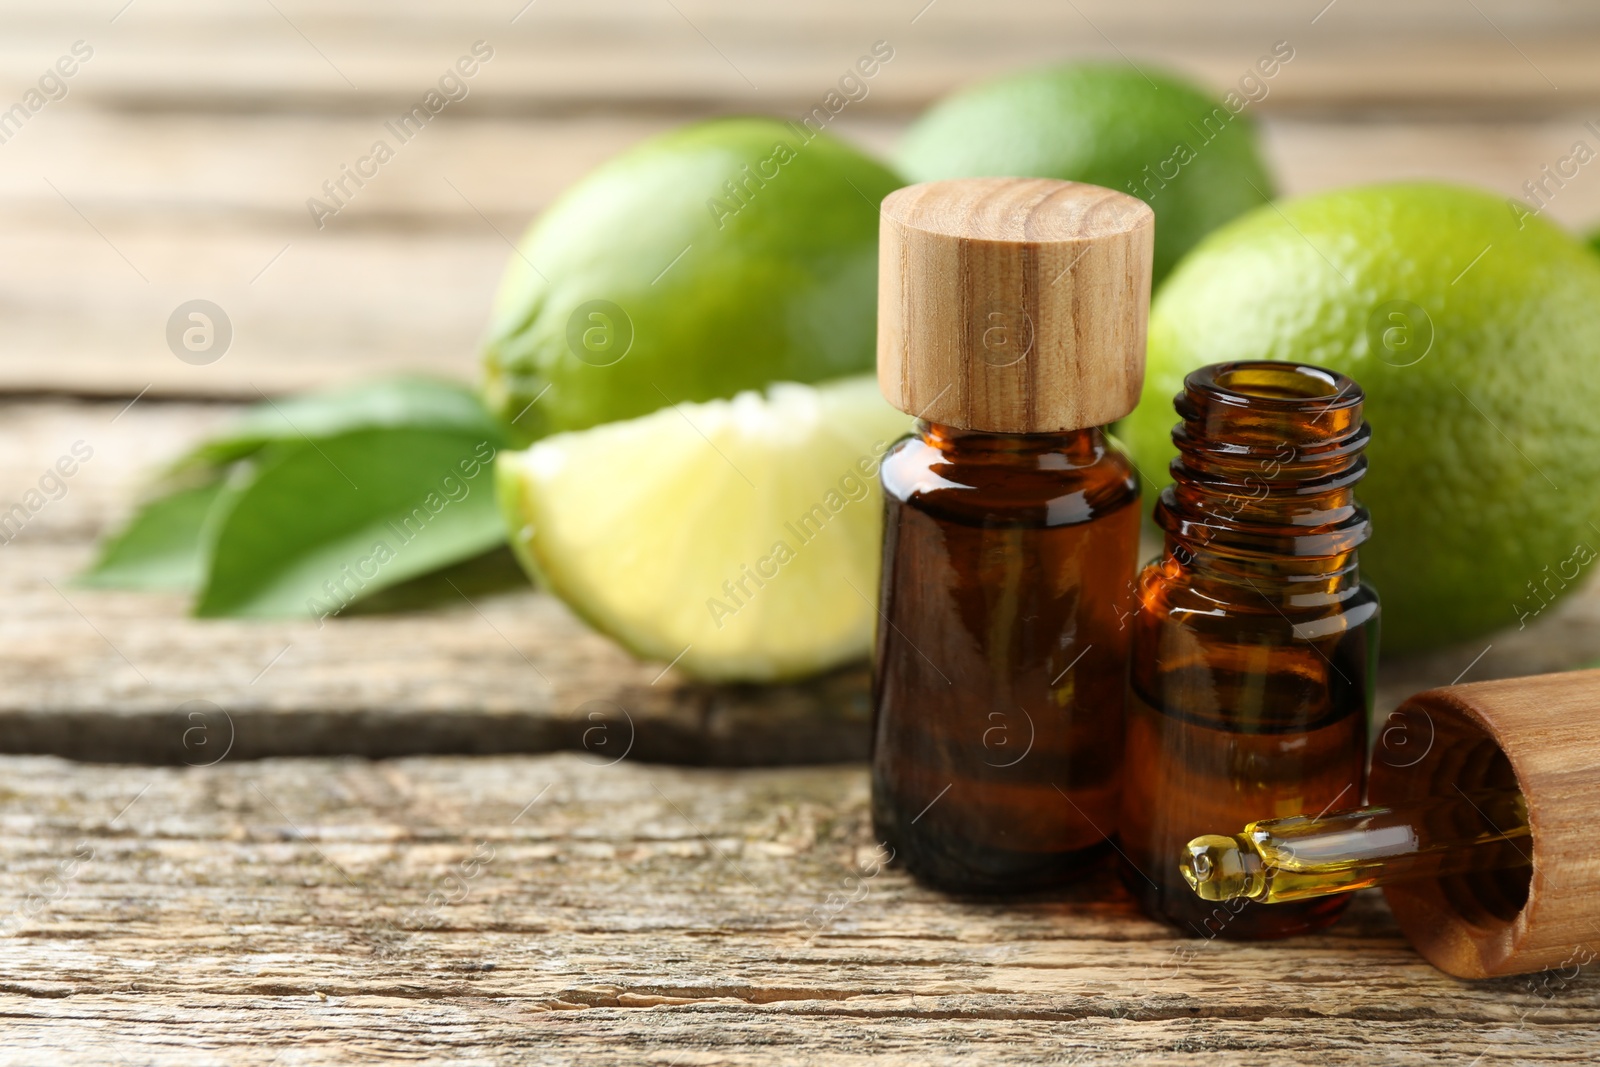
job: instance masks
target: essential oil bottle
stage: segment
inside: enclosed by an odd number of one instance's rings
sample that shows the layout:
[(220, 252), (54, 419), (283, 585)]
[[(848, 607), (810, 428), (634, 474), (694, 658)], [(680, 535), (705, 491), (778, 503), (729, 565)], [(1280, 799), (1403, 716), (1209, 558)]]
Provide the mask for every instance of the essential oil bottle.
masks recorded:
[(1362, 795), (1377, 646), (1378, 601), (1358, 575), (1357, 548), (1369, 535), (1369, 517), (1354, 496), (1370, 431), (1362, 417), (1363, 393), (1352, 379), (1319, 368), (1286, 362), (1242, 362), (1211, 365), (1190, 373), (1175, 404), (1181, 419), (1172, 436), (1180, 451), (1154, 514), (1165, 535), (1165, 552), (1141, 572), (1132, 631), (1131, 689), (1120, 823), (1124, 882), (1147, 912), (1197, 936), (1260, 939), (1313, 931), (1333, 922), (1349, 902), (1349, 893), (1275, 906), (1242, 899), (1221, 903), (1202, 901), (1187, 885), (1177, 860), (1191, 838), (1273, 817), (1357, 807)]
[(1019, 891), (1049, 885), (1077, 874), (1115, 830), (1132, 592), (1140, 518), (1136, 471), (1100, 428), (1133, 410), (1142, 384), (1154, 217), (1142, 201), (1096, 186), (1039, 179), (965, 179), (912, 186), (889, 195), (882, 207), (878, 360), (880, 386), (891, 403), (920, 420), (882, 461), (885, 527), (875, 671), (872, 787), (875, 830), (916, 877), (953, 892)]

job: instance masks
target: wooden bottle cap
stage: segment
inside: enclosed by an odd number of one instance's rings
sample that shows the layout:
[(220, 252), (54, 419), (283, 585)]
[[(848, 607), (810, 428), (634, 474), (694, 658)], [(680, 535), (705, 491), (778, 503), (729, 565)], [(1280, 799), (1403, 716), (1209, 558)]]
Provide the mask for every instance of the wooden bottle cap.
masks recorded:
[(1402, 932), (1431, 964), (1457, 977), (1482, 978), (1580, 966), (1600, 957), (1600, 849), (1595, 846), (1600, 823), (1600, 669), (1440, 688), (1408, 699), (1381, 728), (1368, 791), (1373, 803), (1398, 805), (1426, 797), (1455, 797), (1481, 789), (1519, 787), (1529, 816), (1531, 867), (1401, 883), (1384, 889)]
[(878, 372), (881, 391), (893, 406), (928, 421), (961, 429), (1011, 433), (1054, 432), (1108, 424), (1133, 411), (1142, 388), (1155, 220), (1149, 207), (1134, 197), (1092, 185), (1046, 179), (969, 178), (912, 185), (890, 194), (882, 204), (879, 275)]

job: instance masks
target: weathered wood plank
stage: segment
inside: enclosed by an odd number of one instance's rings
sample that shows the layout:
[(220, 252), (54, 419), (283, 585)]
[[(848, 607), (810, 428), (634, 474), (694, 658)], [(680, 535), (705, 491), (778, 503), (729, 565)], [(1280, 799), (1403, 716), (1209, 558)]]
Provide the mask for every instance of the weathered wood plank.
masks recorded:
[(556, 599), (529, 588), (439, 595), (423, 610), (315, 621), (211, 621), (186, 618), (183, 596), (75, 589), (70, 578), (87, 560), (86, 544), (67, 549), (29, 546), (21, 539), (6, 546), (0, 589), (11, 607), (0, 620), (0, 751), (54, 753), (94, 760), (205, 764), (221, 758), (330, 753), (390, 756), (437, 752), (493, 753), (580, 750), (599, 763), (623, 757), (698, 764), (804, 763), (859, 759), (866, 755), (868, 708), (864, 666), (780, 687), (714, 686), (694, 682), (658, 663), (642, 663), (582, 626)]
[[(71, 579), (91, 557), (91, 542), (125, 517), (145, 476), (232, 414), (229, 405), (12, 400), (0, 402), (0, 511), (22, 497), (75, 441), (95, 452), (0, 552), (0, 648), (0, 751), (62, 754), (88, 759), (200, 764), (222, 758), (335, 753), (386, 756), (433, 752), (535, 752), (571, 748), (600, 763), (629, 752), (636, 759), (715, 764), (816, 762), (865, 758), (868, 746), (867, 670), (859, 666), (803, 684), (773, 688), (700, 685), (656, 663), (641, 663), (585, 628), (554, 599), (525, 586), (508, 564), (458, 577), (460, 592), (437, 583), (402, 610), (326, 620), (248, 621), (190, 619), (182, 596), (81, 589)], [(1528, 626), (1434, 655), (1385, 664), (1378, 699), (1383, 714), (1414, 692), (1452, 682), (1468, 668), (1474, 680), (1572, 668), (1600, 658), (1600, 585), (1594, 585)]]
[[(354, 230), (406, 233), (448, 231), (495, 237), (484, 216), (513, 237), (563, 190), (602, 162), (644, 139), (687, 122), (686, 116), (609, 114), (564, 118), (478, 118), (446, 115), (401, 145), (380, 116), (153, 114), (130, 118), (110, 110), (82, 108), (43, 117), (3, 147), (6, 166), (0, 173), (0, 211), (36, 223), (71, 223), (93, 236), (63, 196), (100, 227), (152, 220), (173, 225), (180, 234), (203, 232), (223, 220), (242, 230), (279, 230), (301, 244)], [(358, 188), (345, 178), (346, 205), (319, 230), (305, 203), (312, 196), (336, 207), (323, 185), (368, 152), (378, 138), (395, 148), (395, 157)], [(899, 121), (881, 120), (864, 124), (879, 144), (899, 130)]]
[[(170, 227), (173, 240), (229, 236), (256, 243), (232, 270), (242, 277), (214, 279), (212, 283), (254, 294), (305, 268), (305, 256), (341, 238), (484, 239), (496, 267), (511, 254), (497, 231), (513, 239), (563, 191), (595, 167), (643, 140), (689, 121), (681, 115), (443, 120), (413, 140), (318, 231), (305, 202), (326, 195), (321, 186), (386, 132), (373, 118), (183, 115), (142, 116), (136, 125), (111, 112), (85, 110), (51, 117), (5, 147), (6, 168), (0, 171), (0, 216), (22, 228), (12, 239), (30, 244), (34, 269), (55, 270), (36, 253), (40, 242), (87, 238), (81, 254), (121, 268), (118, 289), (141, 283), (72, 208), (103, 229), (157, 223)], [(1600, 145), (1588, 113), (1576, 110), (1534, 121), (1421, 122), (1353, 119), (1266, 118), (1260, 125), (1266, 153), (1286, 196), (1372, 181), (1422, 177), (1479, 185), (1506, 197), (1525, 196), (1524, 183), (1544, 178), (1540, 168), (1568, 156), (1579, 138)], [(1550, 200), (1549, 217), (1577, 229), (1600, 224), (1600, 178), (1583, 168)], [(870, 152), (889, 158), (904, 127), (903, 120), (846, 115), (833, 129)], [(129, 255), (148, 276), (181, 264), (144, 262)], [(75, 243), (54, 256), (64, 268), (80, 257)], [(216, 265), (194, 262), (189, 277), (198, 283)], [(286, 241), (293, 248), (250, 285)], [(179, 279), (152, 277), (152, 284), (171, 284)], [(12, 288), (26, 279), (0, 276)]]
[(0, 902), (4, 902), (3, 1062), (326, 1063), (391, 1055), (454, 1062), (604, 1063), (853, 1062), (872, 1056), (907, 1063), (1192, 1063), (1197, 1053), (1232, 1062), (1423, 1063), (1590, 1063), (1600, 1031), (1600, 991), (1593, 974), (1466, 983), (1437, 974), (1402, 943), (1380, 898), (1367, 894), (1332, 931), (1291, 942), (1253, 945), (1185, 938), (1137, 916), (1106, 865), (1071, 890), (1011, 900), (947, 899), (875, 864), (860, 769), (722, 772), (591, 765), (568, 756), (390, 762), (283, 761), (193, 769), (81, 768), (38, 757), (0, 759)]
[(12, 5), (0, 54), (6, 84), (26, 85), (79, 38), (97, 49), (72, 88), (79, 99), (138, 109), (390, 109), (416, 98), (476, 39), (489, 40), (497, 53), (460, 107), (480, 112), (564, 111), (603, 106), (687, 110), (809, 107), (874, 40), (889, 39), (898, 51), (894, 67), (862, 107), (906, 112), (959, 84), (1021, 65), (1076, 55), (1163, 62), (1220, 83), (1232, 82), (1277, 39), (1289, 39), (1301, 51), (1295, 71), (1264, 104), (1269, 108), (1386, 107), (1525, 110), (1568, 106), (1600, 95), (1600, 72), (1591, 61), (1600, 24), (1591, 8), (1563, 2), (1415, 0), (1402, 6), (1373, 0), (1284, 4), (1267, 0), (1236, 0), (1197, 7), (1179, 0), (1133, 5), (1104, 0), (1055, 5), (1041, 0), (844, 2), (754, 6), (734, 0), (572, 2), (492, 0), (456, 5), (307, 4), (214, 6), (190, 0), (145, 0), (119, 15), (120, 3), (84, 0), (66, 5)]
[[(242, 401), (409, 368), (471, 379), (477, 375), (477, 344), (486, 325), (493, 289), (511, 250), (492, 229), (475, 235), (361, 231), (300, 234), (206, 220), (186, 229), (169, 220), (155, 219), (92, 228), (21, 223), (0, 227), (0, 297), (7, 311), (0, 333), (0, 380), (10, 392), (45, 391), (131, 398), (149, 389), (149, 395), (220, 396)], [(232, 345), (218, 361), (199, 367), (179, 360), (166, 344), (166, 322), (180, 304), (200, 297), (221, 305), (233, 327)]]

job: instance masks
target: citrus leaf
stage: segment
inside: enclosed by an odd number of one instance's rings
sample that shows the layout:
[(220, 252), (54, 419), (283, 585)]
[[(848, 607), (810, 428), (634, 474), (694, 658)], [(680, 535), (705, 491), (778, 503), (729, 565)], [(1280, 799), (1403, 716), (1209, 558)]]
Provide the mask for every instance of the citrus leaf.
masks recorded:
[(105, 542), (95, 563), (77, 579), (79, 584), (96, 587), (159, 590), (189, 590), (198, 587), (205, 572), (204, 525), (224, 486), (220, 479), (201, 485), (178, 490), (146, 503), (119, 534)]
[(502, 431), (472, 389), (455, 382), (421, 377), (392, 377), (325, 392), (266, 401), (245, 411), (227, 430), (205, 442), (178, 463), (178, 467), (222, 465), (272, 443), (316, 440), (364, 429), (391, 428), (448, 430), (500, 444)]
[(409, 427), (358, 430), (317, 441), (282, 442), (261, 454), (254, 477), (229, 492), (228, 510), (217, 527), (207, 578), (195, 608), (197, 616), (310, 616), (321, 619), (379, 590), (479, 554), (505, 541), (494, 497), (491, 464), (499, 440), (488, 433)]
[[(456, 382), (402, 375), (305, 396), (269, 400), (244, 412), (228, 429), (198, 446), (170, 467), (157, 484), (157, 490), (120, 532), (105, 542), (97, 561), (77, 580), (84, 585), (112, 588), (151, 589), (194, 589), (207, 583), (210, 538), (239, 498), (239, 492), (221, 490), (226, 468), (262, 451), (277, 452), (364, 429), (409, 429), (451, 432), (499, 447), (502, 432), (472, 390)], [(236, 469), (229, 477), (238, 486), (250, 481), (254, 471)]]

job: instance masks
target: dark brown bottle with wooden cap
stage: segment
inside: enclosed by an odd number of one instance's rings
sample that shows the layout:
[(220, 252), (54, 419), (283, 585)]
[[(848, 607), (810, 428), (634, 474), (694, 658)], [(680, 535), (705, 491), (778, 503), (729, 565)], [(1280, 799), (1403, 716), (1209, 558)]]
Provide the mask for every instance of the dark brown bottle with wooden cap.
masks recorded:
[(1140, 517), (1136, 471), (1100, 428), (1132, 411), (1142, 386), (1153, 230), (1151, 209), (1135, 198), (1094, 186), (1050, 180), (985, 178), (928, 183), (896, 191), (882, 203), (878, 377), (886, 399), (920, 421), (884, 458), (885, 532), (874, 690), (873, 807), (875, 829), (899, 860), (924, 881), (955, 891), (1018, 891), (1052, 884), (1078, 873), (1115, 830), (1132, 593)]

